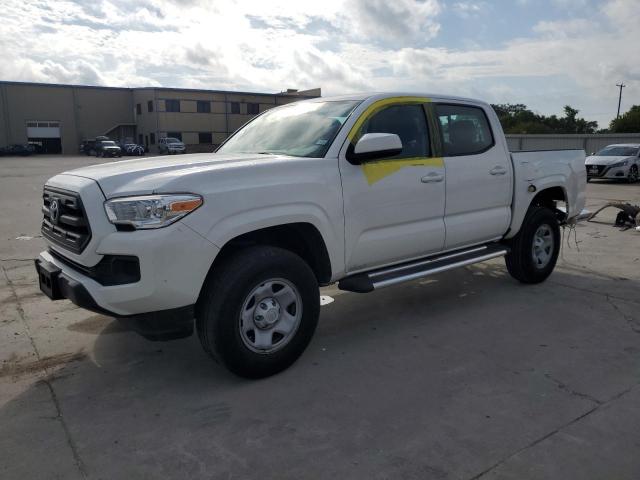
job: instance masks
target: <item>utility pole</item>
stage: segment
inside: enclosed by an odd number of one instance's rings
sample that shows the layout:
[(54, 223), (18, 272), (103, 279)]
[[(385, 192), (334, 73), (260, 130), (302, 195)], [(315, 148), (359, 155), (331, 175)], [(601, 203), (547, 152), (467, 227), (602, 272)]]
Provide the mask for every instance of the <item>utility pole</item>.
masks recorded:
[(627, 86), (623, 83), (619, 84), (616, 84), (617, 87), (619, 87), (619, 100), (618, 104), (617, 117), (615, 118), (619, 118), (620, 116), (621, 101), (622, 95), (622, 89)]

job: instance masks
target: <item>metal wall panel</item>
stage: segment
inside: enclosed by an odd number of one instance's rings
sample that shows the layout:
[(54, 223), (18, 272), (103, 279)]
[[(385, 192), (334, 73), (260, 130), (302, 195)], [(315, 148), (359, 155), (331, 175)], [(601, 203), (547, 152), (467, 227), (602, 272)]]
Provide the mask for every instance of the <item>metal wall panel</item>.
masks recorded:
[(608, 145), (620, 143), (640, 143), (640, 133), (636, 134), (577, 134), (555, 135), (506, 135), (508, 147), (511, 151), (532, 150), (583, 149), (589, 154), (595, 152)]

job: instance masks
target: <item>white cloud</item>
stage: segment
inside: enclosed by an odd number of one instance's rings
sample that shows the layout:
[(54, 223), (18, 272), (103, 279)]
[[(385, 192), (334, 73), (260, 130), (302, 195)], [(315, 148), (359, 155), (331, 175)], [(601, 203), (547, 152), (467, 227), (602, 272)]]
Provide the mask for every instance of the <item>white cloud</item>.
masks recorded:
[[(359, 90), (423, 90), (477, 96), (493, 101), (525, 103), (536, 109), (559, 111), (564, 103), (575, 103), (586, 114), (606, 124), (615, 82), (626, 81), (625, 98), (640, 97), (640, 64), (636, 63), (638, 14), (635, 0), (612, 0), (602, 5), (600, 10), (586, 9), (583, 15), (574, 14), (570, 20), (541, 22), (534, 27), (532, 37), (514, 38), (498, 48), (448, 49), (429, 46), (442, 27), (439, 19), (444, 7), (438, 0), (350, 0), (303, 0), (283, 2), (219, 0), (214, 3), (204, 0), (109, 0), (87, 1), (5, 0), (0, 38), (0, 79), (123, 86), (165, 86), (276, 91), (289, 87), (306, 88), (321, 86), (326, 95)], [(450, 6), (461, 15), (480, 13), (483, 2), (459, 1)], [(540, 79), (531, 89), (531, 77)]]
[(479, 2), (463, 1), (461, 2), (457, 2), (452, 5), (452, 9), (459, 15), (464, 18), (468, 18), (481, 12), (486, 6), (483, 2)]

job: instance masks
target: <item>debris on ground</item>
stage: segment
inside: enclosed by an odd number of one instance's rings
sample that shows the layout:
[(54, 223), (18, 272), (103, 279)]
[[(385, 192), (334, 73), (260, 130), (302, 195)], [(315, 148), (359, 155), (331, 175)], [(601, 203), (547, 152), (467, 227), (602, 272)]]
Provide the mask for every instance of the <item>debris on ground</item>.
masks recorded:
[(591, 221), (598, 213), (607, 208), (612, 207), (616, 208), (620, 210), (616, 217), (615, 226), (622, 227), (622, 230), (626, 230), (632, 228), (637, 228), (640, 224), (640, 206), (628, 203), (616, 202), (610, 202), (597, 210), (588, 217), (587, 221)]

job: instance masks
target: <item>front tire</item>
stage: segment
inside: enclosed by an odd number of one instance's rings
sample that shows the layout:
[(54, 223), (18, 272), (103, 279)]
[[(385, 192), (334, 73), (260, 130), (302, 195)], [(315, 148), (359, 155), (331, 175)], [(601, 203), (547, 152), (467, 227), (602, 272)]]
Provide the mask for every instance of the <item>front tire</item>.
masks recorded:
[(238, 251), (217, 266), (205, 283), (196, 310), (196, 326), (202, 346), (211, 356), (239, 376), (250, 378), (261, 378), (275, 374), (285, 369), (295, 362), (307, 347), (316, 329), (320, 310), (318, 281), (308, 264), (290, 251), (270, 246), (254, 246)]
[(639, 175), (638, 169), (637, 165), (632, 165), (630, 168), (629, 173), (627, 179), (628, 183), (635, 183), (638, 181)]
[(509, 242), (511, 251), (505, 258), (507, 268), (511, 276), (523, 283), (533, 284), (543, 282), (552, 272), (556, 264), (560, 248), (560, 231), (558, 221), (553, 211), (548, 208), (540, 207), (534, 207), (529, 210), (518, 234)]

